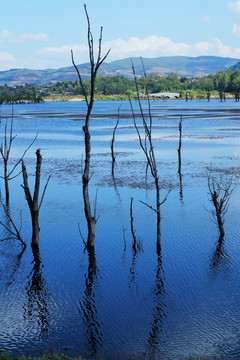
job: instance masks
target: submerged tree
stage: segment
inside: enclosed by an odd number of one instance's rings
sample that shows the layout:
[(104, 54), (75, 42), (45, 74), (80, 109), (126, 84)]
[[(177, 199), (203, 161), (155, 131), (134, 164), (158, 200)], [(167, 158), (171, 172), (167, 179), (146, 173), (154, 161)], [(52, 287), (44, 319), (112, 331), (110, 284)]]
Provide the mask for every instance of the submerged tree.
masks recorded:
[(146, 75), (144, 65), (142, 60), (143, 71), (144, 73), (144, 77), (146, 84), (145, 88), (146, 90), (146, 95), (148, 103), (148, 117), (144, 114), (139, 95), (139, 90), (138, 83), (133, 62), (132, 63), (132, 68), (136, 86), (138, 103), (140, 111), (140, 115), (143, 123), (144, 133), (144, 139), (141, 135), (136, 121), (136, 117), (130, 97), (129, 96), (129, 100), (132, 112), (134, 123), (134, 125), (138, 135), (140, 147), (141, 147), (145, 155), (147, 162), (147, 169), (149, 166), (150, 171), (155, 183), (156, 195), (156, 206), (155, 208), (141, 201), (141, 202), (147, 206), (156, 213), (157, 217), (157, 252), (160, 253), (161, 249), (161, 214), (160, 209), (161, 205), (165, 202), (170, 191), (170, 189), (163, 201), (160, 201), (160, 185), (157, 166), (152, 138), (152, 117), (151, 112), (150, 101), (148, 91), (148, 87)]
[(179, 146), (177, 151), (178, 153), (178, 172), (179, 176), (180, 190), (180, 196), (181, 200), (183, 198), (182, 181), (181, 164), (182, 164), (181, 157), (182, 138), (182, 116), (180, 117), (179, 126)]
[(113, 134), (111, 143), (111, 147), (112, 163), (112, 175), (114, 178), (114, 169), (116, 158), (116, 156), (114, 152), (114, 146), (116, 130), (118, 126), (120, 117), (119, 118), (120, 106), (118, 109), (118, 116), (116, 124), (113, 130)]
[(87, 248), (94, 248), (95, 240), (95, 231), (96, 219), (95, 215), (96, 214), (92, 215), (89, 195), (89, 191), (88, 187), (91, 176), (90, 175), (90, 165), (91, 147), (90, 138), (89, 123), (94, 101), (95, 90), (96, 92), (95, 86), (97, 71), (108, 55), (110, 50), (101, 58), (102, 38), (102, 32), (103, 28), (101, 27), (98, 46), (98, 54), (96, 64), (94, 58), (94, 45), (93, 38), (90, 25), (90, 22), (86, 6), (84, 3), (84, 7), (88, 25), (88, 41), (89, 55), (91, 71), (91, 82), (90, 95), (88, 99), (87, 94), (85, 90), (79, 70), (74, 61), (73, 52), (71, 49), (71, 54), (73, 66), (75, 67), (84, 96), (87, 107), (87, 113), (85, 119), (85, 124), (83, 128), (85, 144), (85, 160), (84, 169), (82, 177), (83, 189), (83, 195), (85, 216), (87, 221), (88, 229)]
[(214, 205), (214, 209), (209, 211), (214, 216), (214, 221), (217, 225), (220, 233), (219, 241), (223, 240), (225, 234), (223, 226), (224, 222), (224, 217), (228, 209), (230, 199), (231, 195), (234, 190), (233, 183), (233, 179), (231, 178), (225, 181), (222, 179), (218, 181), (208, 174), (208, 186), (210, 198), (209, 200)]
[(48, 183), (50, 179), (51, 175), (48, 178), (44, 188), (40, 203), (39, 202), (40, 179), (41, 175), (41, 167), (42, 157), (40, 153), (40, 149), (37, 149), (36, 152), (37, 160), (35, 176), (35, 184), (33, 197), (31, 194), (28, 183), (28, 176), (24, 161), (22, 163), (23, 185), (22, 186), (24, 190), (26, 199), (28, 203), (29, 209), (31, 214), (32, 224), (32, 244), (31, 242), (32, 247), (38, 247), (39, 239), (39, 230), (40, 232), (39, 223), (39, 213), (43, 200)]
[(179, 146), (177, 151), (178, 153), (178, 174), (182, 173), (181, 172), (181, 155), (182, 139), (182, 116), (180, 117), (179, 126)]
[(37, 138), (37, 134), (31, 143), (25, 150), (20, 158), (15, 164), (10, 171), (8, 168), (8, 163), (10, 155), (13, 140), (15, 139), (17, 135), (13, 136), (13, 115), (12, 117), (9, 134), (9, 138), (8, 139), (7, 128), (7, 120), (5, 126), (4, 143), (5, 144), (1, 143), (0, 151), (3, 161), (4, 175), (0, 176), (3, 180), (4, 178), (5, 190), (5, 199), (7, 207), (9, 204), (9, 181), (15, 178), (22, 173), (21, 172), (21, 171), (14, 175), (13, 173), (14, 173), (17, 167), (21, 162), (29, 149), (33, 144)]

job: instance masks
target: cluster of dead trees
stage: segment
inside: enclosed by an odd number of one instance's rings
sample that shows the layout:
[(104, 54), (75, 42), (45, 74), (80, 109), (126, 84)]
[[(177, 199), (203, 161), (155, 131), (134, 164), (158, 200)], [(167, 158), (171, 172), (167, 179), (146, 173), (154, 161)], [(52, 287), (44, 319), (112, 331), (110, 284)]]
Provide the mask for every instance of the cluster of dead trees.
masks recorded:
[[(0, 152), (3, 162), (3, 176), (0, 177), (4, 180), (5, 190), (5, 205), (2, 201), (3, 210), (10, 225), (7, 225), (0, 220), (0, 223), (7, 231), (9, 235), (6, 239), (13, 238), (20, 241), (24, 249), (28, 246), (21, 236), (22, 221), (22, 217), (20, 212), (20, 225), (18, 228), (16, 225), (10, 214), (9, 199), (10, 199), (9, 190), (9, 181), (17, 177), (22, 174), (23, 179), (23, 183), (22, 187), (29, 207), (32, 224), (32, 239), (31, 244), (33, 248), (37, 248), (39, 241), (39, 233), (40, 229), (39, 224), (39, 213), (50, 177), (49, 175), (40, 200), (39, 199), (42, 157), (40, 153), (40, 149), (35, 150), (37, 159), (35, 177), (35, 183), (33, 195), (31, 194), (28, 183), (28, 175), (24, 161), (24, 157), (35, 141), (38, 135), (36, 135), (32, 142), (25, 150), (20, 158), (15, 163), (9, 171), (9, 160), (13, 142), (17, 135), (13, 136), (13, 114), (12, 116), (9, 132), (8, 131), (8, 124), (6, 119), (4, 135), (4, 140), (0, 148)], [(21, 163), (21, 170), (16, 172), (16, 171)]]
[[(7, 125), (6, 121), (5, 130), (4, 141), (1, 145), (0, 152), (3, 162), (5, 191), (5, 199), (6, 203), (3, 207), (5, 213), (11, 225), (11, 228), (0, 221), (0, 223), (9, 233), (14, 238), (20, 240), (23, 246), (27, 247), (21, 236), (21, 223), (19, 229), (15, 224), (9, 212), (9, 181), (22, 174), (23, 179), (23, 183), (22, 187), (29, 207), (32, 223), (32, 246), (37, 248), (39, 241), (39, 213), (50, 177), (48, 178), (41, 197), (39, 201), (41, 169), (42, 157), (40, 153), (40, 149), (36, 149), (36, 159), (35, 184), (33, 194), (31, 194), (28, 183), (28, 174), (23, 160), (25, 155), (36, 139), (37, 135), (10, 171), (8, 165), (12, 143), (16, 136), (13, 136), (13, 117), (12, 119), (8, 136)], [(97, 73), (100, 67), (108, 55), (110, 50), (102, 56), (101, 52), (102, 48), (102, 33), (103, 29), (101, 27), (98, 43), (98, 49), (96, 62), (94, 56), (94, 43), (87, 9), (85, 4), (84, 8), (88, 26), (88, 40), (89, 56), (91, 71), (91, 86), (90, 95), (88, 96), (86, 91), (79, 71), (74, 60), (73, 51), (71, 51), (72, 63), (76, 70), (87, 107), (87, 111), (83, 128), (85, 144), (85, 150), (84, 167), (82, 177), (82, 189), (85, 215), (87, 223), (88, 232), (86, 242), (82, 235), (79, 227), (79, 231), (82, 238), (87, 249), (93, 251), (95, 244), (95, 229), (97, 220), (96, 213), (96, 209), (97, 193), (96, 195), (94, 209), (91, 208), (89, 192), (89, 184), (91, 177), (90, 170), (91, 148), (91, 137), (89, 129), (90, 119), (93, 107), (95, 92), (95, 85)], [(155, 213), (157, 222), (156, 241), (157, 253), (161, 253), (161, 207), (165, 202), (172, 188), (170, 188), (165, 196), (161, 200), (160, 183), (157, 164), (152, 137), (152, 118), (147, 79), (143, 62), (142, 63), (145, 85), (146, 97), (148, 106), (147, 113), (144, 112), (139, 95), (138, 81), (132, 61), (132, 67), (135, 83), (140, 116), (135, 114), (133, 105), (129, 96), (129, 100), (134, 124), (138, 136), (139, 144), (146, 158), (146, 175), (149, 170), (154, 181), (156, 198), (154, 206), (140, 201)], [(219, 183), (209, 175), (208, 184), (210, 199), (215, 209), (210, 212), (216, 217), (216, 221), (219, 229), (221, 240), (224, 236), (223, 219), (228, 207), (229, 201), (232, 191), (232, 182), (223, 183)], [(182, 196), (181, 150), (182, 144), (182, 116), (179, 123), (178, 171), (180, 183), (180, 196)], [(112, 162), (112, 175), (114, 178), (114, 170), (116, 158), (114, 151), (114, 145), (116, 129), (119, 123), (120, 113), (119, 107), (117, 123), (114, 128), (111, 146)], [(130, 212), (131, 222), (131, 228), (133, 236), (133, 248), (137, 247), (137, 241), (134, 234), (133, 225), (132, 205), (133, 199), (131, 198)], [(137, 116), (141, 118), (143, 130), (143, 136), (140, 132), (137, 122)], [(15, 174), (15, 171), (20, 163), (22, 169)]]

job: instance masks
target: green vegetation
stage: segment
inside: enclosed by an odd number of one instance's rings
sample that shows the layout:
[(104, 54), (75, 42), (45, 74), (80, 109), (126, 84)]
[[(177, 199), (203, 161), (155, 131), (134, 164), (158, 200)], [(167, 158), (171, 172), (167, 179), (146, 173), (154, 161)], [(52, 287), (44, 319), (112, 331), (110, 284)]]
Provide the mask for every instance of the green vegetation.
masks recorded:
[(10, 87), (6, 85), (2, 86), (0, 86), (0, 105), (3, 103), (16, 103), (31, 102), (38, 103), (42, 101), (43, 101), (43, 99), (40, 93), (40, 90), (38, 86), (34, 85), (30, 85), (26, 84), (28, 85), (22, 85), (14, 87)]
[[(180, 97), (186, 100), (196, 98), (200, 99), (205, 98), (209, 100), (211, 96), (219, 97), (222, 101), (228, 93), (236, 98), (239, 102), (240, 94), (240, 70), (237, 69), (233, 71), (229, 70), (223, 71), (200, 78), (196, 78), (178, 77), (176, 74), (172, 73), (165, 77), (161, 77), (155, 73), (148, 74), (148, 89), (149, 93), (170, 92), (176, 92), (180, 93)], [(25, 102), (40, 102), (44, 99), (49, 100), (67, 101), (73, 99), (81, 98), (83, 94), (79, 81), (74, 82), (70, 81), (57, 82), (46, 86), (34, 85), (24, 85), (13, 87), (5, 85), (0, 87), (0, 103)], [(121, 76), (107, 76), (97, 75), (95, 87), (96, 90), (95, 95), (96, 100), (123, 100), (128, 99), (128, 94), (132, 97), (136, 96), (134, 80)], [(145, 95), (145, 82), (143, 76), (138, 76), (139, 91)], [(83, 84), (86, 94), (89, 95), (90, 91), (90, 80), (84, 79)]]

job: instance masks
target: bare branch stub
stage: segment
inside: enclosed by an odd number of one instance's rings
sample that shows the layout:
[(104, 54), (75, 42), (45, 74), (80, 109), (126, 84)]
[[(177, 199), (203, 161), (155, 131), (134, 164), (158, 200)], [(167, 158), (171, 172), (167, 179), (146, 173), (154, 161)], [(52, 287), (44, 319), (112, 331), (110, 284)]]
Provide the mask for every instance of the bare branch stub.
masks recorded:
[(112, 175), (114, 178), (114, 170), (116, 158), (116, 156), (114, 152), (114, 146), (116, 130), (118, 126), (120, 118), (120, 106), (118, 109), (118, 116), (116, 124), (113, 130), (113, 134), (111, 143), (111, 147), (112, 163)]
[(22, 166), (23, 184), (22, 186), (24, 190), (25, 195), (29, 208), (31, 216), (32, 222), (32, 247), (38, 247), (39, 239), (39, 230), (40, 232), (39, 223), (39, 213), (43, 200), (46, 189), (49, 182), (50, 176), (49, 176), (47, 181), (41, 198), (40, 203), (39, 202), (40, 181), (41, 175), (41, 169), (42, 157), (40, 153), (40, 149), (37, 149), (36, 152), (37, 159), (35, 175), (35, 183), (33, 197), (31, 194), (28, 183), (28, 176), (26, 168), (23, 159), (22, 162)]
[(85, 215), (87, 222), (88, 228), (88, 232), (87, 245), (88, 249), (93, 249), (95, 242), (95, 236), (96, 214), (92, 215), (89, 195), (89, 191), (88, 187), (90, 179), (90, 166), (91, 144), (90, 140), (91, 138), (89, 128), (89, 123), (94, 101), (95, 89), (95, 84), (97, 72), (99, 68), (108, 55), (110, 50), (101, 58), (102, 38), (102, 27), (101, 27), (98, 46), (98, 52), (96, 64), (94, 58), (94, 43), (92, 34), (91, 29), (90, 21), (87, 10), (86, 4), (84, 4), (84, 8), (88, 26), (88, 42), (89, 56), (91, 72), (91, 81), (90, 94), (89, 99), (84, 87), (80, 72), (74, 61), (73, 51), (71, 51), (72, 62), (75, 69), (77, 73), (81, 88), (82, 89), (87, 107), (87, 113), (85, 119), (85, 123), (83, 127), (84, 136), (85, 144), (85, 159), (83, 173), (82, 177), (83, 191), (84, 209)]

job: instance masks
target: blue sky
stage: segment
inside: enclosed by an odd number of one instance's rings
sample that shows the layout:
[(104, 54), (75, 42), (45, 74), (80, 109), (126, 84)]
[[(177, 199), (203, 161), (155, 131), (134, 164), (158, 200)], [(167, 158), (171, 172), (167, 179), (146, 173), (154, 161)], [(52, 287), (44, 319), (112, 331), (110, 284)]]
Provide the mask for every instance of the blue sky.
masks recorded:
[(25, 68), (36, 69), (57, 68), (71, 65), (70, 49), (74, 50), (76, 63), (83, 63), (88, 61), (87, 37), (87, 25), (83, 6), (86, 2), (93, 34), (97, 44), (100, 26), (103, 26), (103, 52), (111, 48), (107, 62), (133, 56), (152, 57), (180, 55), (189, 56), (212, 55), (218, 56), (240, 58), (240, 1), (216, 0), (144, 0), (123, 0), (119, 1), (109, 0), (43, 0), (39, 1), (21, 0), (5, 0), (1, 5), (0, 38), (0, 71), (15, 68)]

